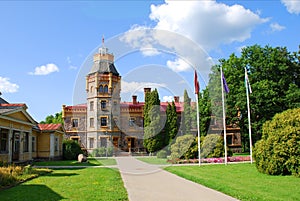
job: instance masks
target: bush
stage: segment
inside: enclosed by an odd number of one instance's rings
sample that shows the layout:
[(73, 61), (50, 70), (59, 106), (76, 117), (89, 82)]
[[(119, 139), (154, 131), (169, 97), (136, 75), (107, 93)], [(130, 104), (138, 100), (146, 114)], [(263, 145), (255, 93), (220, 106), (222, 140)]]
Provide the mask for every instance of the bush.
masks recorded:
[(296, 109), (291, 109), (275, 115), (271, 121), (267, 121), (263, 126), (262, 133), (262, 139), (255, 144), (254, 153), (254, 157), (258, 171), (271, 175), (288, 175), (292, 174), (299, 177), (300, 175), (300, 149), (299, 145), (300, 139), (300, 108)]
[(78, 155), (83, 153), (83, 151), (82, 151), (80, 146), (76, 141), (72, 140), (64, 140), (63, 143), (63, 158), (66, 160), (77, 160)]
[(163, 150), (160, 150), (157, 154), (157, 158), (167, 158), (167, 151)]
[(112, 156), (113, 154), (113, 147), (107, 147), (109, 148), (101, 147), (100, 148), (94, 149), (91, 154), (93, 157), (105, 157), (107, 153), (107, 156)]
[[(224, 141), (223, 137), (217, 134), (210, 134), (206, 136), (203, 142), (201, 153), (201, 157), (204, 158), (215, 158), (224, 157), (225, 154), (223, 153), (225, 152), (224, 147)], [(232, 152), (227, 146), (227, 156), (232, 156)]]
[(186, 158), (188, 156), (185, 156), (186, 153), (189, 149), (195, 139), (196, 138), (192, 135), (183, 135), (185, 136), (181, 136), (177, 137), (176, 142), (172, 145), (171, 146), (171, 158), (172, 160), (176, 159), (180, 159), (180, 158), (184, 157)]

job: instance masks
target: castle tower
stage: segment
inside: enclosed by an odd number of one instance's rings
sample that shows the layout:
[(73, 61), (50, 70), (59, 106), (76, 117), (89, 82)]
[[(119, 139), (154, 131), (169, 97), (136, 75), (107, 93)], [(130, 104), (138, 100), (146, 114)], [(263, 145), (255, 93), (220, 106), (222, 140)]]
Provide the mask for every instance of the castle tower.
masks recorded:
[(121, 77), (116, 69), (114, 65), (114, 58), (113, 54), (109, 53), (103, 42), (102, 46), (94, 56), (93, 61), (93, 65), (89, 73), (86, 77), (87, 106), (87, 149), (90, 151), (95, 148), (111, 146), (114, 145), (115, 149), (119, 148), (120, 132), (118, 125), (120, 121), (120, 103)]

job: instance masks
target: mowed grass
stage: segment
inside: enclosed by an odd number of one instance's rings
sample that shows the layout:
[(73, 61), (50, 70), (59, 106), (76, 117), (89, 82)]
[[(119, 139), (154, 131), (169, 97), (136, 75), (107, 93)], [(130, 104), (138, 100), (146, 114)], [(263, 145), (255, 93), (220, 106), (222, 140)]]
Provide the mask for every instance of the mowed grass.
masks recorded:
[(120, 174), (117, 170), (106, 168), (86, 168), (82, 169), (65, 169), (53, 170), (53, 172), (29, 181), (12, 188), (0, 191), (0, 200), (3, 201), (21, 200), (26, 201), (41, 201), (72, 200), (92, 200), (115, 201), (119, 200), (122, 201), (127, 201), (128, 199), (127, 193), (122, 180)]
[(254, 201), (293, 201), (300, 200), (300, 179), (293, 176), (272, 176), (259, 173), (256, 169), (255, 164), (230, 164), (228, 165), (212, 165), (192, 166), (173, 166), (165, 168), (168, 171), (195, 182), (206, 186), (232, 196), (241, 200)]
[(139, 157), (135, 158), (137, 159), (144, 162), (151, 164), (160, 165), (165, 165), (170, 164), (171, 166), (171, 163), (169, 163), (168, 164), (167, 159), (158, 158), (155, 156), (153, 157)]
[(116, 163), (115, 159), (111, 158), (88, 158), (88, 162), (83, 163), (79, 163), (77, 160), (70, 160), (52, 161), (48, 161), (34, 162), (34, 164), (32, 165), (39, 166), (94, 166), (111, 165), (116, 165)]

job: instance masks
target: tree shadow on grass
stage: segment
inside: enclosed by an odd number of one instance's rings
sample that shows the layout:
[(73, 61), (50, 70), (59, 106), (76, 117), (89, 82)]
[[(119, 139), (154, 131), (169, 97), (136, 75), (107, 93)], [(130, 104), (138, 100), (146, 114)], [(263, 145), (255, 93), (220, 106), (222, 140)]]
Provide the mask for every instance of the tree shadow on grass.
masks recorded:
[(41, 185), (31, 184), (29, 185), (20, 185), (6, 190), (0, 191), (0, 195), (1, 201), (10, 201), (14, 200), (31, 201), (51, 201), (56, 201), (64, 199), (64, 197), (63, 197), (49, 188), (45, 185)]
[(54, 177), (60, 177), (71, 176), (80, 175), (76, 173), (52, 173), (50, 174), (45, 175), (43, 176)]

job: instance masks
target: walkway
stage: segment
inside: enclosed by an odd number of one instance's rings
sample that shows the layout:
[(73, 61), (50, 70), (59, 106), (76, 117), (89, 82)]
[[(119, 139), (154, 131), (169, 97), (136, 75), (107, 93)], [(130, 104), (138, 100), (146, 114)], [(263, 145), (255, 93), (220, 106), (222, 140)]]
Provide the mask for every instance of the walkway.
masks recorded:
[(133, 157), (116, 157), (117, 163), (123, 180), (128, 193), (129, 200), (132, 201), (199, 201), (236, 201), (237, 199), (231, 197), (219, 192), (208, 188), (185, 179), (177, 176), (161, 169), (158, 166), (145, 163), (138, 160)]

